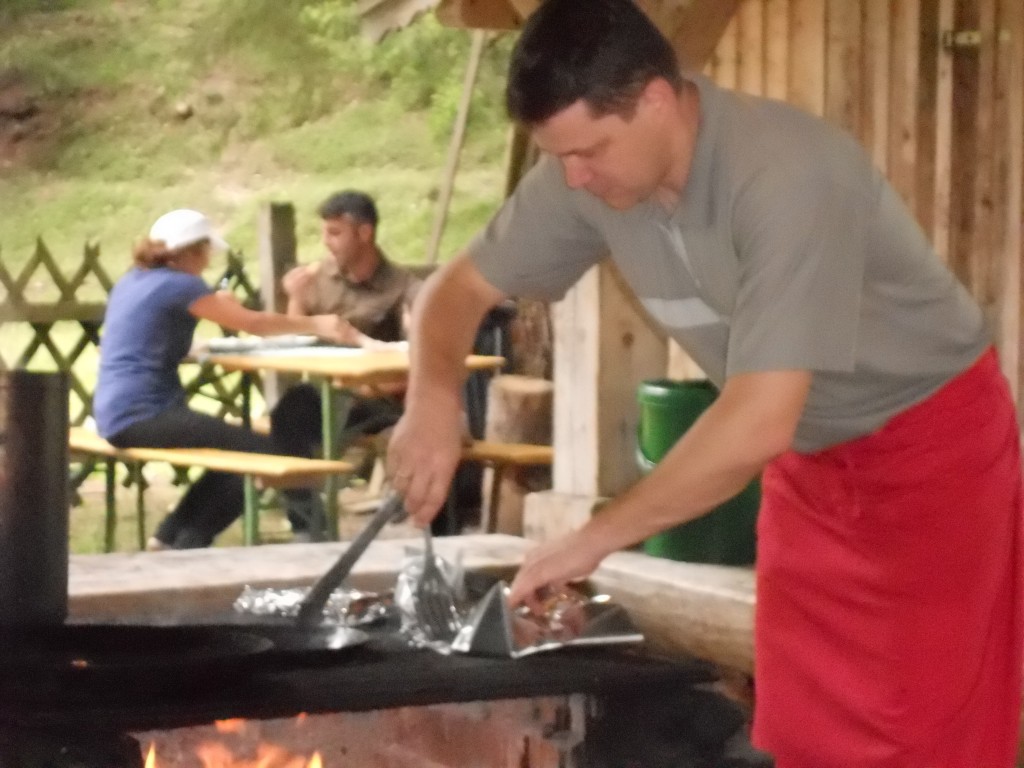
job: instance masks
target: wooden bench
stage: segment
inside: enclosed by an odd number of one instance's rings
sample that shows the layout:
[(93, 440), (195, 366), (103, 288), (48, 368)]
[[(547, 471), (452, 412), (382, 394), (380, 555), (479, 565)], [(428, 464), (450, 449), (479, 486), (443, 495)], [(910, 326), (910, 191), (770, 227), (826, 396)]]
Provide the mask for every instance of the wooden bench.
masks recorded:
[[(114, 470), (118, 460), (138, 472), (143, 463), (157, 461), (180, 467), (193, 467), (242, 475), (245, 483), (245, 502), (243, 516), (243, 536), (246, 546), (259, 542), (258, 519), (259, 496), (256, 481), (267, 487), (302, 487), (333, 474), (349, 474), (353, 467), (345, 461), (301, 458), (283, 455), (271, 455), (205, 448), (116, 448), (94, 432), (84, 427), (72, 427), (69, 431), (69, 449), (72, 454), (100, 457), (106, 460), (106, 495), (105, 550), (113, 551), (116, 520), (114, 493)], [(137, 503), (139, 547), (143, 550), (146, 542), (143, 497), (143, 483), (138, 476)]]
[[(519, 467), (552, 466), (555, 451), (548, 445), (477, 440), (463, 445), (460, 462), (475, 462), (492, 469), (493, 473), (488, 511), (481, 523), (481, 532), (495, 533), (498, 518), (496, 513), (500, 502), (502, 480), (508, 470)], [(376, 455), (372, 476), (369, 481), (370, 495), (375, 506), (377, 497), (381, 494), (386, 481), (383, 454), (386, 450), (378, 435), (365, 435), (354, 443), (372, 450)], [(454, 509), (447, 508), (445, 514), (454, 514)]]
[(553, 463), (554, 451), (552, 446), (518, 443), (507, 443), (483, 441), (476, 441), (463, 447), (462, 461), (478, 462), (492, 469), (493, 473), (488, 511), (482, 521), (481, 530), (485, 533), (495, 533), (498, 517), (497, 513), (501, 492), (501, 484), (505, 471), (514, 467), (541, 466), (549, 466)]

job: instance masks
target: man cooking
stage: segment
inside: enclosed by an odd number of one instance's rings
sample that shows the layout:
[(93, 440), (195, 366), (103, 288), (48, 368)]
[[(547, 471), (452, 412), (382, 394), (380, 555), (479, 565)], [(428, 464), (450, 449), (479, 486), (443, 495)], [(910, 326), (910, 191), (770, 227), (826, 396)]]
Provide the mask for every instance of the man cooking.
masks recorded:
[(720, 396), (649, 475), (607, 506), (581, 529), (531, 551), (511, 588), (511, 601), (535, 606), (546, 591), (590, 574), (607, 555), (715, 508), (763, 471), (757, 570), (755, 743), (774, 755), (780, 768), (1013, 766), (1019, 725), (1022, 649), (1021, 465), (1015, 409), (979, 308), (940, 262), (901, 199), (850, 137), (789, 105), (727, 92), (696, 73), (680, 76), (671, 46), (629, 0), (547, 0), (529, 20), (513, 53), (507, 89), (507, 108), (546, 154), (475, 241), (424, 286), (413, 319), (413, 370), (405, 407), (389, 450), (389, 469), (412, 517), (423, 525), (438, 511), (458, 457), (461, 364), (482, 313), (510, 294), (556, 299), (608, 252), (645, 306), (722, 390)]

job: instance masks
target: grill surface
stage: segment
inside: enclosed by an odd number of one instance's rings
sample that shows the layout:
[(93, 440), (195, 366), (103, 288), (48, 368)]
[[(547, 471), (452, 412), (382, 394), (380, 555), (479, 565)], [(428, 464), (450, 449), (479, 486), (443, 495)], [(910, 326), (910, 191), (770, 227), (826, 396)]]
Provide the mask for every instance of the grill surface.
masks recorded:
[[(613, 696), (668, 694), (717, 677), (711, 665), (701, 661), (663, 661), (620, 649), (571, 649), (517, 660), (448, 656), (409, 648), (404, 640), (383, 628), (373, 633), (367, 643), (335, 651), (281, 647), (253, 655), (251, 663), (192, 667), (186, 657), (177, 665), (168, 665), (166, 658), (157, 669), (138, 664), (112, 668), (107, 674), (76, 676), (65, 669), (58, 675), (4, 673), (0, 680), (0, 724), (53, 728), (84, 726), (121, 731), (176, 727), (232, 717), (258, 718), (285, 717), (300, 713), (360, 711), (408, 706), (574, 694)], [(272, 639), (281, 627), (267, 627), (266, 633)], [(237, 631), (238, 625), (224, 625), (225, 630)], [(246, 632), (260, 631), (247, 625)]]

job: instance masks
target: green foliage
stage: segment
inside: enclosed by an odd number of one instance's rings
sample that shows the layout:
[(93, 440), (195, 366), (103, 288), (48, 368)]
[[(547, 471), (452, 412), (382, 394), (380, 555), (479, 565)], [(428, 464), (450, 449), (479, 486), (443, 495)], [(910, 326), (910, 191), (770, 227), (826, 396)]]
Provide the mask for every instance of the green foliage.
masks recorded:
[[(255, 257), (256, 212), (260, 202), (289, 200), (297, 206), (301, 259), (315, 258), (320, 251), (315, 207), (325, 195), (341, 187), (363, 187), (380, 198), (383, 247), (402, 261), (422, 259), (435, 212), (437, 195), (471, 42), (468, 31), (441, 27), (430, 13), (375, 45), (361, 35), (354, 0), (152, 0), (117, 3), (101, 0), (0, 0), (0, 5), (22, 9), (10, 24), (0, 24), (0, 72), (15, 70), (41, 102), (47, 121), (38, 135), (31, 135), (17, 164), (0, 167), (6, 212), (0, 228), (2, 259), (15, 264), (27, 258), (41, 234), (54, 252), (75, 260), (87, 238), (99, 241), (114, 275), (123, 270), (128, 248), (152, 219), (170, 207), (186, 205), (206, 210), (222, 224), (231, 241)], [(506, 129), (501, 94), (510, 36), (490, 39), (480, 69), (459, 176), (442, 250), (445, 259), (465, 242), (500, 202)]]
[(74, 0), (4, 0), (0, 8), (0, 23), (9, 22), (25, 14), (32, 13), (47, 13), (63, 10), (74, 5)]

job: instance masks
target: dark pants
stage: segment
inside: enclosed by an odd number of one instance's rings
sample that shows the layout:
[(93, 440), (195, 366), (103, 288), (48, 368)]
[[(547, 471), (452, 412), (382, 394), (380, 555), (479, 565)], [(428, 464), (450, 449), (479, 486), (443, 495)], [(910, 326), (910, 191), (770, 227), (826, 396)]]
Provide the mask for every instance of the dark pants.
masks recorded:
[[(271, 432), (269, 436), (256, 433), (243, 427), (227, 424), (218, 418), (193, 411), (185, 406), (170, 409), (152, 418), (134, 423), (108, 439), (116, 447), (205, 448), (311, 457), (320, 437), (320, 399), (315, 389), (308, 385), (298, 385), (288, 390), (271, 413)], [(187, 491), (176, 507), (160, 524), (155, 535), (160, 541), (179, 549), (209, 546), (215, 537), (241, 515), (244, 504), (243, 480), (239, 475), (208, 471)], [(322, 528), (322, 510), (318, 495), (312, 489), (290, 489), (284, 492), (289, 520), (295, 532), (310, 530), (311, 520)]]

